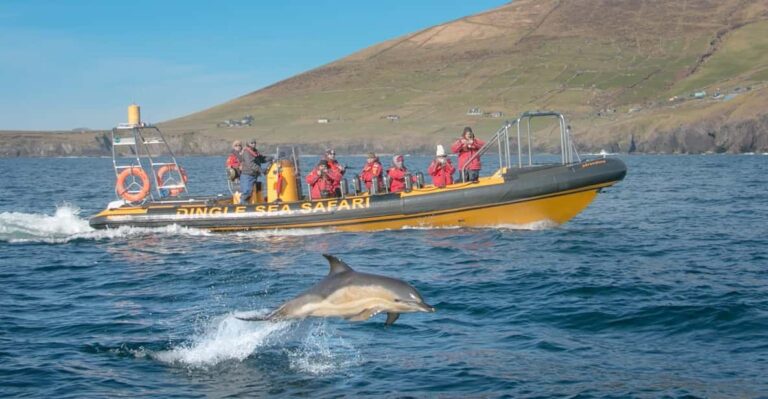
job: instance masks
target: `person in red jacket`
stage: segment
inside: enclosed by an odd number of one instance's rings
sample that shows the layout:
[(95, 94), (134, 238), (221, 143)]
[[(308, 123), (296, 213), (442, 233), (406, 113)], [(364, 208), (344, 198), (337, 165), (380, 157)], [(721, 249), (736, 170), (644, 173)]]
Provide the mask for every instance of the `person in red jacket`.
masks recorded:
[(240, 176), (241, 155), (243, 148), (241, 140), (235, 140), (232, 145), (232, 151), (228, 156), (226, 160), (225, 165), (227, 169), (227, 173), (230, 181), (234, 181), (238, 180)]
[(337, 185), (341, 178), (336, 172), (328, 167), (328, 162), (325, 160), (321, 160), (315, 168), (306, 176), (306, 181), (310, 186), (310, 199), (332, 198), (337, 196), (333, 188)]
[(362, 170), (360, 174), (360, 178), (365, 185), (367, 190), (370, 192), (371, 190), (372, 182), (374, 177), (377, 177), (379, 183), (377, 188), (380, 189), (383, 187), (382, 176), (383, 172), (383, 168), (376, 154), (372, 152), (368, 154), (367, 161)]
[[(460, 173), (464, 172), (464, 181), (468, 181), (477, 182), (479, 178), (479, 172), (481, 168), (480, 156), (470, 160), (485, 144), (482, 140), (476, 139), (472, 130), (470, 127), (466, 127), (465, 126), (462, 137), (455, 141), (451, 148), (452, 152), (458, 154), (458, 166)], [(470, 162), (466, 171), (464, 169), (464, 165), (466, 165), (468, 161)]]
[(453, 173), (455, 169), (450, 160), (446, 156), (446, 154), (442, 145), (438, 145), (435, 158), (429, 166), (428, 173), (432, 176), (433, 184), (437, 187), (441, 188), (451, 184), (453, 184)]
[[(405, 188), (405, 184), (406, 174), (408, 174), (408, 170), (404, 164), (404, 157), (401, 155), (395, 155), (393, 158), (393, 165), (387, 172), (390, 179), (390, 183), (389, 192), (393, 193), (402, 192)], [(411, 176), (411, 181), (416, 182), (417, 180), (415, 176)]]
[(341, 165), (335, 158), (336, 154), (334, 149), (327, 149), (324, 158), (328, 164), (328, 168), (334, 171), (337, 175), (341, 177), (333, 189), (337, 197), (341, 197), (340, 182), (344, 175), (347, 167)]

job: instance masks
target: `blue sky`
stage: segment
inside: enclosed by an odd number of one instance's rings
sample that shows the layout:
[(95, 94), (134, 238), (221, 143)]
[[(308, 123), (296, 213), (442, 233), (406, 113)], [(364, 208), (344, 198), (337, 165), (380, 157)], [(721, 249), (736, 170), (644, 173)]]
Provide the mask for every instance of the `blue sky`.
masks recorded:
[(337, 1), (283, 1), (275, 2), (247, 1), (29, 1), (1, 0), (0, 5), (0, 130), (66, 130), (79, 127), (108, 128), (125, 119), (125, 107), (132, 102), (141, 104), (143, 120), (157, 122), (181, 116), (213, 106), (334, 60), (376, 43), (444, 22), (499, 6), (508, 2), (499, 0)]

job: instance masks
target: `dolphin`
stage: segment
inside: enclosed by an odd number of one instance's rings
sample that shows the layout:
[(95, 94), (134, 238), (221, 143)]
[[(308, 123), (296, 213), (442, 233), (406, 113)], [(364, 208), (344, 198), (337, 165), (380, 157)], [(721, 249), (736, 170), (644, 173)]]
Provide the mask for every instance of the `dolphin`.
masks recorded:
[(348, 265), (335, 256), (323, 254), (330, 264), (329, 274), (306, 291), (286, 302), (266, 316), (236, 317), (241, 320), (252, 321), (274, 321), (312, 317), (341, 317), (350, 321), (364, 321), (381, 312), (388, 313), (385, 325), (392, 325), (398, 318), (400, 313), (417, 312), (435, 312), (435, 308), (425, 303), (422, 297), (414, 287), (401, 280), (385, 276), (356, 272)]

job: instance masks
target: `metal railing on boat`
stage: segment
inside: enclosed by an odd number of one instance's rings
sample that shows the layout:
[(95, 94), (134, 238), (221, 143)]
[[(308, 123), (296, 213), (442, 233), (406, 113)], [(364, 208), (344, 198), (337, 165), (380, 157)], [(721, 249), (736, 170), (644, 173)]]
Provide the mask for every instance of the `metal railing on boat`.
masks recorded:
[[(527, 167), (533, 166), (533, 148), (531, 122), (533, 118), (552, 117), (557, 118), (560, 135), (561, 164), (565, 165), (581, 161), (572, 138), (570, 126), (567, 124), (565, 116), (561, 113), (553, 111), (528, 111), (519, 115), (517, 119), (505, 122), (495, 133), (487, 143), (464, 163), (460, 172), (462, 182), (466, 182), (468, 168), (472, 161), (479, 158), (496, 145), (498, 149), (499, 164), (501, 169), (507, 169), (512, 167), (512, 153), (510, 143), (510, 128), (516, 127), (517, 168), (524, 168), (523, 142), (522, 138), (524, 132), (527, 139), (525, 144), (527, 159)], [(522, 128), (524, 122), (526, 128)]]
[[(122, 125), (112, 129), (111, 134), (111, 143), (113, 166), (117, 177), (123, 170), (136, 167), (151, 172), (151, 179), (154, 190), (150, 190), (148, 198), (155, 200), (159, 200), (167, 196), (168, 190), (180, 190), (181, 193), (188, 194), (188, 187), (174, 154), (159, 128), (153, 125), (142, 124)], [(159, 181), (158, 170), (164, 167), (169, 167), (166, 171), (167, 176), (163, 181)], [(124, 156), (119, 149), (124, 146), (128, 147), (131, 154)], [(123, 162), (127, 158), (131, 158), (128, 163)]]

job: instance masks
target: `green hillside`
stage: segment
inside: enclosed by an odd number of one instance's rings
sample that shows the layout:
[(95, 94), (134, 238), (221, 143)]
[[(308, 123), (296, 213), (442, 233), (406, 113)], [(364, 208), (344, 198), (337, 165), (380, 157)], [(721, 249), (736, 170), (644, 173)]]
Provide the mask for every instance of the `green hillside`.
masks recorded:
[[(484, 136), (496, 129), (505, 118), (530, 109), (555, 109), (565, 112), (572, 121), (578, 142), (586, 149), (626, 149), (632, 135), (640, 150), (696, 152), (714, 149), (732, 151), (738, 137), (717, 137), (723, 128), (736, 133), (747, 122), (761, 126), (768, 101), (768, 9), (764, 1), (613, 1), (607, 0), (557, 1), (521, 0), (493, 10), (436, 26), (367, 48), (355, 54), (204, 111), (164, 123), (164, 128), (177, 134), (194, 132), (224, 139), (256, 136), (264, 143), (310, 143), (321, 147), (329, 142), (341, 147), (398, 150), (429, 147), (455, 136), (464, 125), (476, 126)], [(223, 120), (238, 119), (250, 114), (255, 119), (251, 127), (217, 127)], [(486, 112), (504, 112), (503, 118), (466, 115), (471, 107)], [(755, 142), (768, 144), (764, 131)], [(386, 115), (398, 115), (399, 121), (389, 121)], [(330, 123), (317, 123), (326, 117)]]

